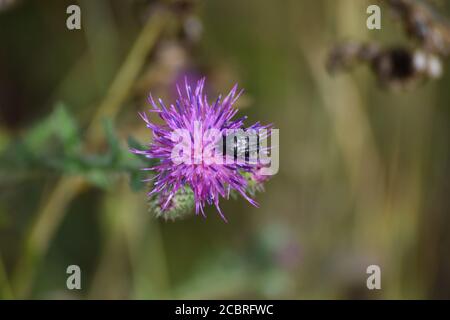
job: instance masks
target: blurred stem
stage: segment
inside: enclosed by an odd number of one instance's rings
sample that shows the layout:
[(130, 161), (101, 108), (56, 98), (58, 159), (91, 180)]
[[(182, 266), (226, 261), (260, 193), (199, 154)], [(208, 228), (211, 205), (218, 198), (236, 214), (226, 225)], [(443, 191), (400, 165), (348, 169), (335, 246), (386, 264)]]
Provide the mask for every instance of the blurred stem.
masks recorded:
[[(165, 252), (164, 243), (158, 221), (151, 221), (151, 216), (145, 211), (145, 202), (142, 198), (142, 195), (131, 192), (127, 183), (123, 180), (114, 191), (105, 196), (101, 222), (104, 238), (104, 249), (89, 291), (89, 299), (115, 299), (120, 298), (143, 299), (160, 298), (167, 299), (171, 297), (171, 291), (169, 275)], [(132, 287), (127, 286), (131, 281)], [(128, 278), (131, 274), (133, 279)], [(153, 294), (158, 291), (158, 295)]]
[(133, 84), (144, 64), (149, 52), (154, 46), (168, 19), (168, 13), (162, 11), (158, 11), (150, 18), (148, 23), (144, 27), (137, 39), (127, 58), (115, 78), (108, 90), (103, 100), (93, 117), (91, 124), (88, 129), (87, 135), (94, 144), (101, 139), (102, 133), (102, 128), (99, 124), (103, 118), (108, 117), (112, 118), (116, 116), (127, 97), (133, 85)]
[[(61, 177), (54, 187), (45, 203), (39, 210), (24, 245), (24, 251), (18, 262), (13, 278), (13, 287), (17, 296), (22, 299), (29, 295), (36, 269), (42, 257), (46, 252), (48, 245), (64, 216), (67, 206), (76, 196), (84, 184), (82, 177)], [(138, 74), (144, 65), (149, 52), (153, 48), (167, 21), (168, 15), (165, 11), (160, 10), (151, 16), (137, 38), (130, 52), (115, 77), (103, 100), (99, 105), (95, 114), (88, 128), (86, 139), (86, 144), (96, 144), (100, 141), (102, 129), (101, 119), (105, 117), (115, 118), (127, 97)]]
[[(152, 293), (159, 293), (153, 297), (156, 298), (169, 299), (173, 298), (173, 294), (170, 281), (170, 277), (163, 237), (161, 231), (159, 221), (150, 220), (146, 229), (140, 227), (136, 233), (136, 228), (129, 228), (127, 234), (127, 238), (130, 249), (131, 257), (131, 262), (133, 276), (134, 294), (131, 299), (146, 299), (153, 298)], [(143, 241), (137, 241), (140, 237)]]
[(339, 79), (330, 79), (323, 68), (323, 63), (320, 59), (325, 54), (316, 54), (323, 51), (316, 48), (309, 48), (305, 45), (300, 45), (310, 68), (311, 73), (321, 97), (324, 106), (329, 115), (337, 142), (344, 160), (353, 192), (362, 206), (369, 206), (379, 213), (382, 212), (380, 205), (384, 198), (384, 176), (385, 170), (377, 148), (368, 116), (362, 107), (363, 103), (356, 87), (351, 79), (343, 76)]
[[(116, 187), (103, 198), (103, 203), (101, 213), (101, 227), (103, 236), (102, 253), (89, 290), (89, 299), (121, 299), (128, 298), (126, 296), (128, 279), (125, 277), (129, 275), (128, 268), (128, 256), (125, 244), (125, 237), (124, 230), (128, 223), (130, 213), (134, 212), (133, 208), (135, 204), (133, 202), (129, 191), (127, 192), (128, 186), (122, 178)], [(124, 216), (123, 212), (128, 212)]]
[(16, 295), (20, 298), (24, 298), (28, 295), (31, 288), (31, 282), (34, 277), (38, 263), (47, 250), (50, 241), (55, 231), (58, 227), (64, 216), (67, 206), (83, 187), (85, 181), (80, 177), (62, 177), (56, 184), (53, 190), (39, 210), (38, 214), (27, 235), (24, 251), (19, 261), (12, 279)]
[(108, 84), (114, 74), (114, 70), (119, 66), (119, 35), (113, 15), (112, 4), (108, 1), (99, 1), (79, 0), (85, 13), (83, 20), (83, 27), (92, 65), (93, 76), (97, 85), (101, 92), (105, 92), (108, 87)]
[(0, 255), (0, 299), (12, 299), (14, 298), (9, 280), (6, 271), (1, 254)]
[(389, 253), (386, 249), (389, 244), (389, 238), (384, 227), (386, 221), (384, 216), (386, 199), (385, 180), (386, 171), (376, 143), (371, 124), (362, 99), (354, 82), (348, 75), (333, 79), (328, 76), (323, 65), (323, 59), (326, 55), (325, 50), (317, 44), (301, 42), (300, 48), (306, 60), (323, 105), (329, 117), (333, 129), (332, 133), (340, 151), (344, 164), (353, 199), (354, 212), (353, 216), (354, 232), (349, 239), (353, 245), (354, 252), (362, 252), (370, 258), (375, 259), (373, 263), (382, 265)]

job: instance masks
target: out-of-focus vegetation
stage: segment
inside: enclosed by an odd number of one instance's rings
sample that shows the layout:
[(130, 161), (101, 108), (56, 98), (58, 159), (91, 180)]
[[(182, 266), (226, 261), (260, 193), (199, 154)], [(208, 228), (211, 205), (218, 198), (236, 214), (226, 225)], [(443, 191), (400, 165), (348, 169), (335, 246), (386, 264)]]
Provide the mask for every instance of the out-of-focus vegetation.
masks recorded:
[[(127, 298), (131, 299), (180, 298), (450, 298), (450, 218), (448, 192), (450, 176), (449, 130), (450, 72), (445, 65), (442, 79), (395, 91), (381, 90), (370, 71), (362, 66), (351, 73), (332, 77), (326, 73), (325, 62), (328, 51), (337, 41), (349, 39), (387, 43), (406, 43), (399, 26), (383, 6), (381, 31), (369, 31), (366, 27), (366, 8), (372, 1), (346, 0), (259, 0), (195, 1), (184, 0), (76, 1), (82, 12), (82, 30), (69, 31), (66, 27), (66, 8), (72, 1), (7, 1), (0, 8), (0, 298)], [(148, 210), (145, 189), (137, 170), (146, 161), (128, 153), (128, 147), (151, 142), (151, 134), (136, 114), (149, 108), (145, 98), (149, 92), (173, 102), (175, 85), (186, 75), (193, 80), (204, 74), (208, 79), (211, 98), (238, 82), (246, 91), (238, 103), (252, 121), (272, 122), (280, 131), (280, 172), (267, 183), (265, 192), (256, 195), (261, 208), (254, 208), (241, 199), (221, 202), (230, 223), (225, 224), (212, 207), (207, 209), (208, 219), (196, 215), (174, 222), (157, 219)], [(373, 263), (382, 268), (382, 290), (369, 291), (366, 287), (366, 268)], [(82, 271), (82, 291), (66, 289), (66, 266), (78, 264)], [(434, 1), (440, 13), (450, 17), (450, 6), (443, 1)]]

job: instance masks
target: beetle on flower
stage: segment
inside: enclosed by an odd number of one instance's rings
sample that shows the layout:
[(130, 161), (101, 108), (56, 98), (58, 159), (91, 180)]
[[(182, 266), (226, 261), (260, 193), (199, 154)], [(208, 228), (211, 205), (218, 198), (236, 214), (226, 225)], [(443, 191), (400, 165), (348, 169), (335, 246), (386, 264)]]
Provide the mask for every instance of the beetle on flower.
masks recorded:
[(209, 104), (207, 96), (204, 92), (205, 78), (198, 81), (194, 90), (185, 79), (184, 92), (177, 85), (178, 97), (175, 103), (167, 107), (162, 100), (158, 99), (158, 105), (150, 94), (149, 101), (152, 106), (151, 113), (156, 113), (163, 120), (163, 124), (157, 124), (150, 121), (146, 113), (139, 114), (153, 134), (153, 140), (146, 150), (131, 149), (132, 153), (143, 155), (148, 158), (158, 160), (157, 164), (144, 170), (154, 171), (155, 175), (149, 179), (153, 181), (153, 189), (147, 194), (158, 206), (158, 214), (173, 219), (174, 207), (179, 201), (175, 198), (179, 195), (193, 194), (196, 215), (200, 213), (206, 217), (204, 210), (205, 205), (214, 205), (224, 221), (227, 221), (219, 206), (219, 198), (228, 199), (232, 193), (239, 194), (254, 206), (258, 206), (257, 202), (248, 195), (249, 187), (255, 183), (262, 183), (261, 179), (253, 183), (247, 178), (253, 176), (260, 171), (261, 165), (258, 161), (249, 161), (249, 155), (256, 153), (263, 157), (268, 154), (268, 148), (257, 143), (249, 144), (248, 136), (244, 135), (247, 147), (243, 152), (238, 152), (242, 143), (240, 136), (234, 137), (233, 154), (229, 154), (223, 144), (232, 131), (245, 132), (255, 132), (263, 139), (270, 135), (271, 125), (262, 125), (258, 122), (247, 128), (243, 127), (246, 116), (233, 120), (238, 110), (233, 106), (243, 91), (237, 92), (237, 85), (234, 86), (227, 96), (223, 100), (220, 95), (213, 104)]

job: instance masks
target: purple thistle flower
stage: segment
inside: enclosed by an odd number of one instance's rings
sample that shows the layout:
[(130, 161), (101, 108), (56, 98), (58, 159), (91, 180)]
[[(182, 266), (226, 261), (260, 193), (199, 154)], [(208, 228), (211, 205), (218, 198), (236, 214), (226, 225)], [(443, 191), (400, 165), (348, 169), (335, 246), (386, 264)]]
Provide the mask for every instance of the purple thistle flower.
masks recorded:
[[(248, 183), (246, 176), (255, 172), (258, 167), (256, 163), (252, 164), (233, 161), (216, 162), (207, 160), (207, 148), (217, 144), (231, 130), (244, 129), (245, 117), (232, 121), (238, 110), (232, 107), (243, 91), (237, 92), (237, 84), (222, 101), (221, 95), (213, 104), (208, 103), (207, 96), (203, 92), (206, 78), (202, 78), (197, 84), (193, 91), (186, 79), (184, 93), (177, 85), (178, 98), (175, 104), (167, 108), (162, 100), (158, 98), (159, 106), (150, 95), (149, 100), (152, 106), (151, 112), (157, 113), (164, 123), (156, 124), (149, 121), (146, 113), (140, 113), (148, 128), (153, 131), (153, 141), (147, 150), (138, 150), (132, 149), (131, 152), (144, 155), (148, 158), (160, 160), (158, 164), (145, 170), (150, 170), (155, 172), (153, 188), (147, 195), (151, 197), (157, 195), (161, 201), (161, 212), (168, 210), (174, 197), (178, 191), (188, 187), (192, 190), (194, 197), (196, 214), (202, 213), (205, 218), (204, 206), (214, 204), (222, 219), (226, 220), (219, 206), (219, 197), (228, 199), (232, 191), (239, 194), (254, 206), (259, 206), (256, 202), (246, 194)], [(195, 154), (189, 153), (190, 162), (174, 162), (173, 151), (179, 143), (174, 137), (174, 132), (181, 131), (187, 133), (187, 140), (191, 143), (189, 150), (193, 145), (200, 148), (200, 158)], [(257, 123), (247, 129), (257, 130), (270, 128)], [(220, 156), (228, 160), (230, 156), (226, 154)], [(207, 134), (214, 129), (215, 135)]]

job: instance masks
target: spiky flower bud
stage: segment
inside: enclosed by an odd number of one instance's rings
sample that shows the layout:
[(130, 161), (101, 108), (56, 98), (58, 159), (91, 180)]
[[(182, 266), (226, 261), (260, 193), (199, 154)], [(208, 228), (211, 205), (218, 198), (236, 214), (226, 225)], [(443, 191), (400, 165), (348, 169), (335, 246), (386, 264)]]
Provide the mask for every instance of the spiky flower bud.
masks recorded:
[(187, 186), (179, 189), (174, 196), (170, 199), (168, 204), (164, 210), (162, 209), (167, 200), (166, 198), (160, 195), (155, 195), (149, 198), (148, 204), (149, 206), (149, 211), (153, 213), (158, 217), (162, 217), (166, 220), (174, 220), (188, 216), (193, 214), (195, 205), (193, 192), (190, 187)]

